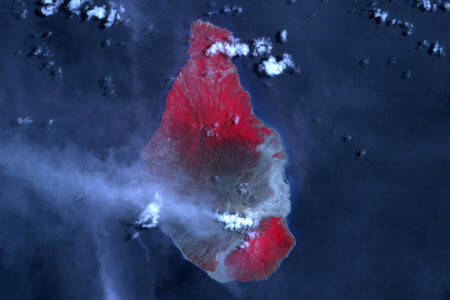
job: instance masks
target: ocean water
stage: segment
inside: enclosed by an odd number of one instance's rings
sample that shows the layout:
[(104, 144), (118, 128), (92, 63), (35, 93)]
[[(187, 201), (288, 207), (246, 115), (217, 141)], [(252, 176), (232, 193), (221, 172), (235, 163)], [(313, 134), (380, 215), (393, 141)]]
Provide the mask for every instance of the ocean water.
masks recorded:
[[(403, 1), (378, 1), (379, 8), (389, 11), (389, 17), (414, 22), (413, 35), (403, 36), (400, 28), (377, 23), (364, 12), (370, 1), (298, 1), (290, 5), (283, 1), (264, 2), (251, 0), (240, 3), (216, 2), (219, 7), (226, 4), (241, 5), (245, 11), (239, 16), (204, 17), (209, 1), (123, 1), (131, 20), (127, 26), (100, 30), (94, 22), (83, 22), (77, 17), (69, 18), (63, 13), (47, 18), (35, 17), (36, 1), (23, 0), (28, 11), (26, 20), (15, 20), (9, 4), (1, 5), (0, 90), (0, 141), (19, 152), (30, 147), (40, 155), (55, 154), (61, 163), (58, 167), (91, 167), (91, 156), (105, 161), (112, 151), (117, 161), (128, 165), (139, 160), (139, 151), (158, 128), (171, 80), (187, 62), (187, 39), (191, 22), (199, 18), (228, 29), (244, 41), (263, 36), (273, 38), (280, 29), (288, 30), (288, 43), (274, 45), (273, 54), (290, 53), (303, 72), (299, 75), (284, 74), (273, 78), (258, 78), (253, 69), (258, 60), (250, 58), (234, 59), (242, 85), (250, 94), (255, 115), (280, 135), (289, 160), (284, 173), (290, 184), (292, 209), (288, 220), (298, 244), (268, 281), (221, 285), (210, 279), (204, 272), (185, 260), (169, 238), (157, 230), (143, 234), (140, 241), (124, 242), (126, 220), (89, 208), (89, 202), (65, 194), (57, 196), (43, 195), (24, 174), (8, 175), (0, 165), (0, 293), (4, 298), (39, 299), (97, 299), (107, 296), (130, 299), (448, 299), (450, 294), (449, 270), (450, 192), (448, 187), (450, 114), (449, 58), (428, 55), (425, 49), (415, 49), (418, 41), (437, 40), (448, 50), (450, 43), (448, 11), (424, 12)], [(45, 42), (54, 55), (55, 64), (63, 67), (63, 77), (52, 79), (42, 60), (27, 56), (33, 47)], [(113, 79), (116, 94), (104, 96), (98, 81), (109, 74)], [(16, 118), (29, 116), (35, 121), (29, 126), (16, 126)], [(64, 157), (65, 148), (78, 149), (78, 155)], [(24, 153), (23, 162), (32, 163), (37, 156)], [(52, 38), (31, 35), (52, 30)], [(101, 47), (101, 41), (112, 38), (112, 47)], [(153, 33), (143, 30), (150, 23), (156, 28)], [(356, 158), (356, 152), (366, 150), (364, 157)], [(367, 58), (370, 64), (362, 66), (358, 62)], [(402, 74), (410, 70), (411, 77), (402, 79)], [(395, 56), (396, 64), (386, 64)], [(352, 140), (342, 141), (349, 134)]]

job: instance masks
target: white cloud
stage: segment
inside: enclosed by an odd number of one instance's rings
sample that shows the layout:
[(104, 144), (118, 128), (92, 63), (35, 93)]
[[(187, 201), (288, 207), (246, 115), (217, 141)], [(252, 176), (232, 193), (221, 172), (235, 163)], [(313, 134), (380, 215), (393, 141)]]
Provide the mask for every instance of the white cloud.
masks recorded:
[(422, 8), (427, 11), (436, 10), (436, 6), (435, 4), (433, 5), (432, 6), (431, 1), (427, 0), (418, 0), (414, 1), (416, 5), (417, 6), (421, 8)]
[(99, 85), (103, 92), (104, 97), (105, 96), (110, 95), (114, 95), (115, 93), (115, 85), (113, 81), (113, 77), (110, 75), (106, 76), (105, 75), (102, 79), (98, 80)]
[(403, 31), (402, 34), (405, 35), (410, 35), (413, 33), (414, 25), (412, 22), (404, 21), (395, 18), (393, 19), (388, 19), (389, 12), (381, 10), (380, 8), (373, 7), (371, 6), (376, 5), (376, 2), (374, 2), (369, 6), (368, 10), (369, 14), (369, 18), (373, 18), (377, 23), (384, 23), (389, 26), (390, 25), (396, 26), (400, 27)]
[(260, 233), (258, 231), (254, 230), (248, 233), (245, 240), (240, 246), (241, 249), (246, 248), (248, 248), (250, 245), (249, 241), (251, 241), (259, 237), (260, 237)]
[[(250, 49), (249, 45), (245, 43), (241, 43), (239, 39), (231, 37), (230, 36), (229, 41), (221, 42), (216, 42), (209, 47), (206, 51), (206, 56), (211, 56), (219, 54), (224, 54), (229, 57), (240, 56), (246, 56), (250, 53)], [(259, 68), (259, 72), (269, 76), (273, 76), (281, 74), (284, 70), (289, 69), (299, 72), (299, 68), (296, 67), (290, 54), (283, 54), (283, 60), (277, 61), (275, 57), (271, 56), (260, 64)], [(252, 56), (263, 56), (270, 55), (273, 47), (270, 38), (261, 37), (253, 40), (251, 47), (252, 51)], [(287, 31), (283, 30), (280, 34), (280, 38), (285, 41), (287, 37)], [(235, 123), (239, 122), (239, 118), (237, 118)]]
[[(230, 37), (228, 42), (217, 42), (210, 46), (206, 53), (209, 57), (221, 53), (227, 55), (228, 57), (241, 56), (246, 56), (250, 53), (250, 49), (249, 45), (245, 43), (241, 43), (239, 39)], [(252, 56), (259, 56), (269, 54), (271, 53), (273, 47), (270, 38), (258, 38), (253, 40), (251, 48), (252, 48)]]
[(117, 9), (114, 1), (102, 6), (94, 6), (91, 0), (72, 0), (65, 2), (62, 0), (41, 0), (39, 4), (41, 7), (38, 9), (43, 16), (49, 16), (57, 13), (59, 9), (63, 9), (74, 15), (85, 15), (87, 20), (99, 20), (104, 27), (108, 28), (117, 23), (121, 23), (123, 19), (121, 15), (125, 12), (125, 8), (121, 5)]
[(13, 0), (12, 3), (12, 7), (13, 11), (12, 15), (18, 20), (26, 19), (27, 15), (27, 11), (25, 3), (21, 0)]
[(86, 4), (90, 2), (90, 0), (70, 0), (67, 5), (67, 9), (71, 12), (78, 15), (79, 13), (80, 15), (81, 7), (83, 4), (88, 5)]
[(241, 13), (242, 13), (243, 10), (242, 7), (238, 7), (236, 6), (230, 7), (229, 5), (225, 5), (225, 6), (219, 9), (219, 10), (222, 14), (229, 15), (237, 15)]
[(225, 224), (224, 230), (225, 229), (227, 229), (232, 231), (236, 231), (245, 230), (251, 228), (253, 224), (253, 220), (251, 218), (247, 217), (241, 217), (237, 214), (230, 214), (226, 212), (222, 214), (216, 214), (216, 219), (220, 222)]
[(211, 46), (206, 52), (207, 55), (210, 56), (216, 55), (220, 53), (223, 54), (227, 55), (228, 57), (241, 56), (247, 56), (250, 50), (248, 45), (245, 43), (240, 43), (239, 39), (231, 38), (230, 37), (230, 42), (217, 42), (212, 45)]
[(244, 241), (240, 246), (241, 249), (246, 248), (248, 248), (250, 245), (250, 243), (246, 241)]
[(398, 20), (396, 24), (392, 24), (394, 25), (398, 24), (399, 27), (403, 29), (403, 35), (411, 35), (413, 31), (414, 27), (414, 24), (410, 22), (405, 21), (405, 22)]
[[(39, 67), (41, 71), (47, 70), (53, 80), (56, 77), (62, 78), (63, 74), (62, 67), (57, 65), (55, 60), (52, 58), (56, 55), (51, 51), (46, 42), (42, 42), (36, 46), (33, 46), (28, 54), (28, 57), (33, 57), (41, 61)], [(32, 38), (40, 37), (42, 39), (46, 39), (52, 36), (52, 31), (48, 31), (50, 32), (38, 34), (34, 33), (29, 36)]]
[(450, 10), (450, 2), (446, 2), (441, 0), (413, 0), (413, 6), (414, 6), (422, 10), (427, 12), (436, 11), (438, 8), (444, 10), (444, 11), (449, 10)]
[(427, 52), (431, 55), (438, 56), (438, 57), (445, 56), (445, 50), (443, 46), (438, 43), (440, 42), (436, 41), (434, 42), (426, 40), (423, 40), (417, 44), (417, 48), (427, 48)]
[(39, 11), (45, 16), (49, 16), (54, 14), (56, 13), (63, 2), (62, 0), (53, 0), (55, 1), (49, 0), (41, 0), (41, 4), (43, 5), (40, 9)]
[(374, 19), (382, 23), (386, 22), (386, 20), (388, 16), (389, 12), (387, 11), (383, 11), (379, 8), (377, 8), (372, 11), (373, 15), (372, 15)]
[(280, 75), (282, 73), (287, 69), (296, 69), (295, 63), (293, 61), (291, 55), (287, 54), (283, 54), (283, 59), (279, 61), (278, 62), (274, 56), (270, 56), (267, 60), (263, 61), (259, 66), (259, 71), (264, 74), (270, 76)]
[(135, 223), (135, 224), (140, 226), (144, 228), (150, 228), (155, 227), (158, 223), (158, 222), (160, 215), (160, 211), (162, 204), (162, 198), (159, 193), (156, 192), (154, 196), (155, 200), (155, 202), (153, 202), (149, 203), (142, 213), (140, 215), (138, 219)]
[(101, 20), (106, 18), (106, 10), (105, 6), (100, 7), (96, 6), (91, 9), (90, 9), (86, 12), (87, 16), (87, 19), (90, 20), (94, 18), (95, 19)]
[(281, 31), (280, 35), (280, 39), (282, 43), (286, 43), (287, 41), (287, 29), (286, 31), (285, 29)]
[(49, 59), (54, 56), (54, 53), (52, 53), (45, 42), (43, 43), (42, 43), (37, 46), (33, 47), (31, 51), (28, 55), (30, 56), (28, 57), (35, 57), (39, 59)]
[[(229, 15), (234, 16), (238, 15), (243, 12), (243, 11), (242, 7), (235, 6), (231, 7), (230, 5), (225, 5), (225, 6), (212, 10), (205, 14), (210, 16), (220, 14), (225, 15)], [(211, 5), (209, 6), (215, 6), (215, 4)]]
[(237, 187), (238, 192), (241, 194), (245, 194), (249, 193), (248, 187), (248, 183), (240, 183)]
[(248, 236), (250, 240), (252, 240), (259, 237), (260, 236), (259, 232), (255, 231), (253, 231), (249, 233), (248, 232)]
[(114, 23), (116, 19), (117, 14), (117, 10), (113, 8), (109, 11), (109, 13), (106, 19), (105, 26), (107, 28), (111, 27)]
[(29, 116), (25, 117), (18, 117), (17, 120), (17, 124), (20, 125), (28, 125), (32, 123), (33, 123), (33, 119)]
[(252, 49), (252, 55), (255, 56), (259, 56), (272, 53), (271, 52), (273, 47), (270, 38), (266, 38), (262, 37), (264, 38), (258, 38), (253, 40)]

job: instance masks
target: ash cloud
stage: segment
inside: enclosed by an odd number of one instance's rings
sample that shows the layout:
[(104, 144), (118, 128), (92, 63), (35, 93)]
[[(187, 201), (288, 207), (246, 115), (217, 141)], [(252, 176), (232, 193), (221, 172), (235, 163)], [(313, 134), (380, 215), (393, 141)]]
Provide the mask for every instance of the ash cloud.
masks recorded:
[(113, 152), (104, 159), (100, 159), (89, 153), (83, 153), (75, 147), (68, 147), (62, 150), (54, 149), (46, 149), (21, 142), (1, 141), (0, 146), (0, 167), (3, 174), (25, 181), (40, 195), (54, 199), (53, 204), (63, 209), (81, 199), (85, 199), (91, 209), (100, 209), (99, 214), (118, 214), (133, 221), (142, 217), (148, 207), (153, 208), (149, 211), (159, 216), (152, 221), (154, 228), (158, 223), (158, 217), (164, 222), (182, 222), (195, 233), (202, 234), (211, 230), (205, 226), (216, 218), (212, 206), (203, 206), (204, 199), (212, 196), (186, 191), (181, 192), (181, 185), (175, 181), (165, 182), (149, 172), (140, 161), (132, 164), (126, 164), (115, 161)]
[(119, 200), (123, 203), (130, 203), (137, 204), (145, 199), (148, 188), (144, 190), (133, 185), (133, 178), (139, 175), (136, 166), (121, 166), (110, 158), (105, 161), (99, 159), (90, 154), (82, 154), (74, 148), (67, 148), (61, 151), (54, 149), (47, 150), (21, 142), (7, 142), (3, 141), (0, 150), (0, 162), (3, 172), (13, 177), (24, 180), (31, 184), (39, 193), (56, 198), (58, 204), (66, 205), (68, 200), (83, 195), (87, 198), (92, 198), (94, 203), (116, 206)]
[[(177, 182), (164, 182), (150, 174), (140, 161), (126, 164), (117, 160), (113, 152), (103, 160), (74, 146), (63, 148), (44, 148), (23, 140), (1, 138), (0, 143), (0, 178), (4, 184), (0, 189), (0, 195), (3, 200), (0, 204), (0, 215), (2, 222), (0, 236), (1, 244), (0, 275), (11, 280), (18, 280), (23, 288), (18, 295), (23, 298), (46, 297), (53, 283), (61, 287), (55, 292), (56, 298), (67, 298), (67, 285), (80, 280), (81, 275), (89, 279), (84, 293), (77, 296), (112, 299), (131, 298), (129, 268), (135, 268), (133, 277), (145, 278), (151, 291), (153, 272), (163, 272), (158, 257), (165, 255), (160, 247), (167, 247), (168, 251), (179, 251), (171, 243), (160, 241), (160, 232), (155, 228), (136, 237), (136, 241), (124, 242), (130, 223), (135, 222), (147, 205), (155, 202), (155, 193), (161, 193), (160, 224), (183, 224), (189, 231), (199, 235), (213, 234), (216, 227), (220, 228), (211, 209), (199, 205), (207, 195), (198, 195), (188, 192), (178, 193)], [(31, 284), (35, 277), (50, 282), (36, 291), (35, 283)], [(33, 268), (53, 275), (31, 275)], [(135, 257), (124, 263), (120, 263), (122, 255)], [(0, 284), (0, 291), (4, 291), (8, 285), (7, 281)], [(46, 264), (40, 268), (32, 264)], [(72, 261), (73, 266), (65, 266)], [(156, 236), (157, 240), (148, 242)], [(143, 265), (137, 267), (137, 262)]]

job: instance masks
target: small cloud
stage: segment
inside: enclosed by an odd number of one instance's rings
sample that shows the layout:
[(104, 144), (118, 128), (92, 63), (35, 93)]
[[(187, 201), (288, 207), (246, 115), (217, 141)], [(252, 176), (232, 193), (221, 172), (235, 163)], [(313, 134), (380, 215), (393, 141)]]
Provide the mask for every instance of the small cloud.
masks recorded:
[(77, 15), (89, 21), (92, 20), (96, 20), (100, 21), (100, 27), (104, 28), (108, 28), (115, 24), (119, 24), (124, 22), (122, 15), (125, 11), (125, 8), (121, 5), (117, 8), (115, 3), (113, 2), (100, 6), (96, 6), (89, 0), (72, 0), (68, 1), (58, 0), (42, 0), (37, 4), (40, 6), (37, 10), (37, 14), (44, 17), (50, 16), (56, 14), (60, 9), (72, 15)]
[(395, 18), (393, 19), (389, 19), (388, 17), (389, 13), (390, 12), (386, 11), (379, 9), (381, 8), (373, 7), (378, 3), (375, 1), (373, 2), (367, 6), (367, 10), (369, 15), (369, 19), (373, 19), (379, 24), (383, 23), (387, 25), (388, 26), (392, 25), (393, 26), (397, 26), (403, 30), (402, 33), (404, 35), (411, 35), (415, 26), (412, 22), (404, 21)]
[(26, 19), (28, 11), (25, 4), (22, 0), (13, 0), (13, 5), (12, 9), (13, 9), (12, 15), (18, 20)]
[(283, 29), (284, 30), (280, 31), (279, 36), (279, 41), (282, 43), (286, 43), (287, 41), (287, 30)]
[(71, 0), (67, 3), (66, 8), (72, 13), (78, 15), (82, 12), (83, 8), (82, 7), (83, 3), (85, 6), (89, 4), (90, 0)]
[(373, 8), (375, 9), (371, 10), (371, 17), (375, 19), (378, 23), (385, 23), (387, 19), (389, 13), (388, 11), (384, 11), (379, 8)]
[(145, 32), (150, 33), (155, 33), (156, 29), (154, 25), (153, 24), (149, 24), (147, 25), (143, 28), (144, 33)]
[[(206, 16), (211, 16), (219, 14), (224, 15), (236, 16), (242, 13), (243, 11), (242, 7), (235, 6), (225, 5), (225, 6), (218, 8), (216, 8), (204, 14)], [(210, 7), (214, 8), (216, 4), (214, 3), (210, 3)]]
[(106, 17), (106, 7), (104, 6), (100, 7), (96, 6), (86, 11), (87, 19), (88, 20), (94, 19), (101, 20), (105, 19)]
[(253, 226), (253, 222), (254, 223), (252, 219), (248, 217), (242, 217), (238, 215), (240, 214), (230, 214), (226, 212), (222, 214), (216, 214), (216, 220), (220, 222), (225, 224), (224, 229), (226, 229), (232, 231), (244, 231), (249, 229)]
[(412, 74), (412, 71), (410, 70), (406, 71), (404, 71), (401, 76), (401, 77), (405, 79), (407, 78), (411, 78)]
[(135, 224), (144, 228), (150, 228), (155, 227), (158, 223), (160, 207), (160, 205), (155, 203), (150, 203), (140, 215), (138, 219), (135, 223), (137, 223)]
[(441, 45), (440, 45), (438, 41), (433, 42), (433, 41), (424, 40), (417, 43), (416, 49), (421, 48), (426, 48), (429, 55), (436, 56), (438, 57), (445, 56), (446, 53), (444, 47)]
[(268, 54), (272, 53), (271, 52), (273, 47), (270, 38), (266, 38), (262, 37), (263, 38), (258, 38), (253, 40), (252, 45), (252, 55), (255, 56), (260, 56)]
[(364, 66), (364, 65), (368, 65), (370, 62), (368, 58), (366, 58), (364, 59), (359, 61), (359, 65)]
[(450, 2), (446, 2), (441, 0), (413, 0), (413, 6), (418, 8), (423, 11), (428, 12), (433, 12), (439, 9), (446, 11), (450, 10)]
[(357, 151), (356, 156), (357, 158), (361, 158), (365, 156), (367, 152), (365, 149), (363, 150), (361, 150)]
[[(274, 56), (269, 56), (273, 47), (270, 38), (256, 38), (251, 43), (251, 47), (245, 43), (241, 43), (239, 39), (230, 36), (227, 41), (216, 42), (209, 47), (206, 51), (206, 56), (211, 56), (221, 54), (231, 57), (240, 56), (246, 56), (251, 52), (251, 56), (262, 56), (267, 58), (266, 60), (262, 61), (260, 65), (255, 65), (255, 72), (267, 76), (273, 76), (278, 75), (287, 69), (299, 73), (300, 69), (296, 67), (290, 54), (283, 54), (282, 58), (277, 60)], [(279, 36), (283, 36), (286, 38), (288, 32)]]
[(285, 53), (282, 58), (281, 60), (277, 60), (274, 56), (270, 56), (267, 60), (263, 61), (259, 66), (259, 72), (262, 74), (269, 76), (273, 76), (282, 74), (286, 69), (293, 70), (299, 73), (300, 69), (296, 67), (295, 64), (292, 59), (291, 55)]
[(16, 121), (18, 125), (28, 125), (32, 124), (34, 120), (29, 116), (25, 117), (18, 117)]
[[(52, 58), (56, 55), (49, 49), (46, 42), (42, 42), (36, 46), (33, 46), (28, 54), (28, 57), (33, 57), (41, 61), (40, 67), (39, 67), (41, 71), (48, 71), (52, 79), (56, 77), (62, 78), (63, 74), (62, 67), (56, 64), (55, 60)], [(48, 37), (52, 35), (51, 31), (44, 34), (37, 35), (33, 35), (32, 38), (39, 36), (43, 39)]]
[(111, 45), (112, 41), (112, 40), (113, 39), (109, 38), (105, 40), (102, 40), (100, 44), (102, 48), (103, 47), (109, 47)]
[(30, 57), (35, 57), (39, 59), (48, 59), (54, 56), (54, 53), (52, 53), (45, 42), (44, 42), (32, 48), (28, 55)]
[(98, 80), (99, 85), (103, 92), (103, 94), (104, 96), (113, 95), (115, 94), (115, 84), (113, 83), (113, 79), (111, 75), (107, 75), (109, 76), (104, 76), (102, 79)]
[(219, 10), (221, 14), (230, 15), (237, 15), (243, 12), (243, 11), (242, 7), (238, 7), (236, 6), (230, 7), (229, 5), (225, 5), (225, 6), (220, 8)]
[(159, 193), (155, 192), (154, 198), (155, 202), (152, 202), (147, 205), (143, 212), (139, 215), (138, 220), (134, 224), (140, 228), (146, 228), (144, 229), (152, 228), (158, 225), (162, 203), (162, 198)]
[(245, 43), (241, 43), (239, 39), (236, 39), (231, 37), (229, 42), (218, 42), (214, 43), (211, 47), (207, 49), (206, 54), (206, 55), (211, 56), (219, 54), (224, 54), (229, 57), (240, 56), (247, 56), (250, 50), (248, 45)]
[(396, 64), (397, 60), (396, 62), (396, 57), (391, 57), (393, 58), (388, 58), (387, 64), (389, 65)]

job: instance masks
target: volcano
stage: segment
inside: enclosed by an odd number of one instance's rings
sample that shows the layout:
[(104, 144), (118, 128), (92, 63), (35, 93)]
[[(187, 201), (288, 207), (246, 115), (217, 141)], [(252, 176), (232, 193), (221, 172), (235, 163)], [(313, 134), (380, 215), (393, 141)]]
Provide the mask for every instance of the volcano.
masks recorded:
[(166, 99), (166, 107), (159, 127), (140, 155), (150, 170), (169, 180), (182, 180), (184, 191), (207, 193), (211, 196), (205, 205), (214, 209), (213, 215), (221, 216), (210, 231), (204, 234), (193, 233), (183, 222), (161, 223), (162, 230), (170, 236), (186, 258), (205, 271), (218, 282), (234, 281), (265, 280), (273, 273), (295, 245), (295, 240), (286, 223), (286, 217), (291, 211), (289, 184), (284, 178), (283, 169), (287, 160), (279, 135), (272, 129), (268, 128), (253, 114), (249, 94), (241, 87), (236, 68), (229, 57), (223, 54), (208, 55), (207, 50), (215, 43), (231, 43), (234, 39), (229, 31), (199, 20), (192, 23), (189, 50), (190, 59), (174, 81), (173, 86)]

